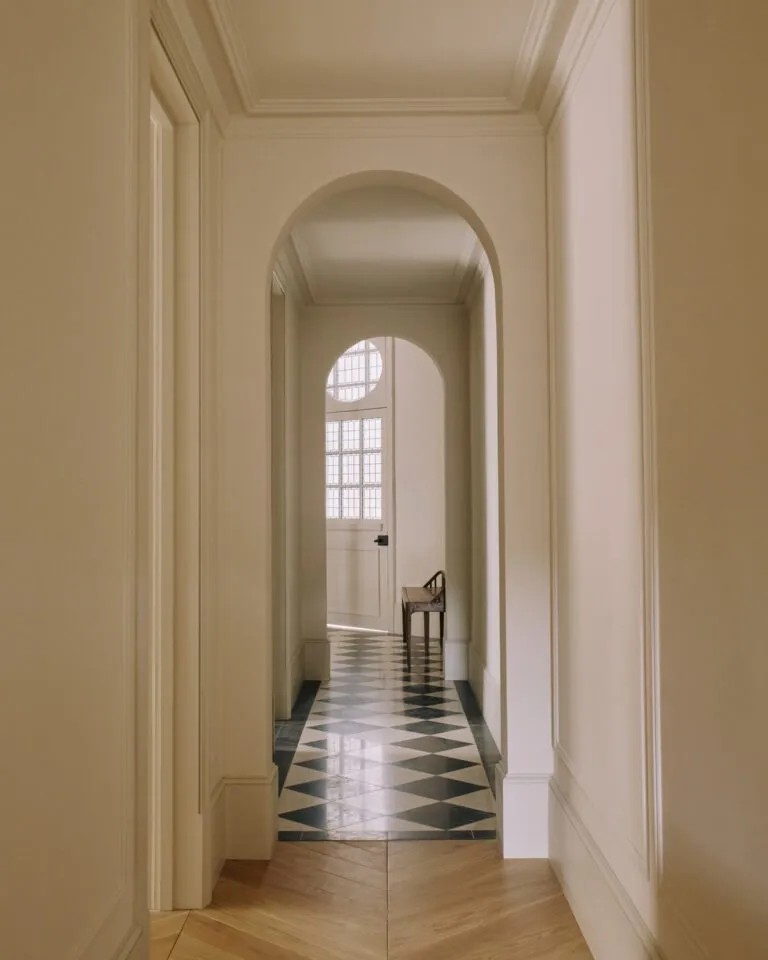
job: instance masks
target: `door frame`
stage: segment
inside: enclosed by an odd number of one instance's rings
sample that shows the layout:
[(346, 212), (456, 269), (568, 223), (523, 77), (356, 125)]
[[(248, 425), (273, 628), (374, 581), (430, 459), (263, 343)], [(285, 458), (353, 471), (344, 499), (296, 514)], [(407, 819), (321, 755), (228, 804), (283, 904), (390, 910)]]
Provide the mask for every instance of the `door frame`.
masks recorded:
[(150, 31), (150, 88), (156, 125), (151, 137), (151, 178), (162, 184), (151, 214), (150, 231), (155, 234), (150, 250), (150, 304), (148, 320), (142, 334), (140, 371), (142, 476), (144, 484), (140, 506), (140, 523), (146, 540), (145, 558), (149, 575), (147, 622), (149, 638), (149, 794), (149, 907), (156, 911), (204, 904), (204, 850), (202, 824), (201, 649), (201, 264), (201, 123), (154, 29)]

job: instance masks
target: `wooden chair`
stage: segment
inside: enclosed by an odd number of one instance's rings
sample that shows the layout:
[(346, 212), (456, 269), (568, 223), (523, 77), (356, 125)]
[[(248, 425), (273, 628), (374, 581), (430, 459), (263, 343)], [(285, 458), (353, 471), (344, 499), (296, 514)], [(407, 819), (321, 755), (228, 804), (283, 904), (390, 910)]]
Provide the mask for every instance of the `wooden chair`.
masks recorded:
[(440, 623), (440, 643), (442, 652), (444, 644), (446, 600), (446, 579), (445, 574), (442, 570), (435, 573), (422, 587), (402, 587), (403, 639), (406, 649), (407, 664), (409, 669), (411, 664), (411, 618), (414, 613), (424, 613), (424, 629), (425, 657), (429, 656), (429, 613), (439, 613)]

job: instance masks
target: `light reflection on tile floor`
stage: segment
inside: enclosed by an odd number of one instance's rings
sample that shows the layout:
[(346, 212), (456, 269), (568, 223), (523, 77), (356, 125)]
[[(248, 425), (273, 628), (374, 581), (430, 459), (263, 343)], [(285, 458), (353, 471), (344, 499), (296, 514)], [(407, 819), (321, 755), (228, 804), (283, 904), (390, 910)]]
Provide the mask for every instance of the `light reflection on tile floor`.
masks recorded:
[(279, 839), (428, 839), (493, 838), (496, 828), (494, 800), (473, 731), (454, 683), (443, 680), (439, 643), (432, 641), (429, 658), (425, 658), (422, 644), (416, 640), (411, 673), (406, 670), (401, 637), (337, 632), (331, 635), (331, 680), (320, 686), (297, 745), (279, 797)]

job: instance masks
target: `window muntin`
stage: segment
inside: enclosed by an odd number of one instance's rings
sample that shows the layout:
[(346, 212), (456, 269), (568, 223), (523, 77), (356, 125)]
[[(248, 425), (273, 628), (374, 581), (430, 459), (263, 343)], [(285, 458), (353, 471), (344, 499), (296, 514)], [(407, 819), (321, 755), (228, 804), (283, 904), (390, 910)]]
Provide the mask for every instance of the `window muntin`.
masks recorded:
[(382, 478), (383, 474), (383, 419), (372, 415), (337, 420), (327, 420), (326, 425), (326, 519), (331, 520), (383, 520)]
[(372, 341), (362, 340), (345, 351), (337, 360), (330, 372), (327, 382), (327, 393), (337, 401), (350, 403), (361, 400), (375, 388), (381, 378), (383, 367), (383, 360), (380, 352)]

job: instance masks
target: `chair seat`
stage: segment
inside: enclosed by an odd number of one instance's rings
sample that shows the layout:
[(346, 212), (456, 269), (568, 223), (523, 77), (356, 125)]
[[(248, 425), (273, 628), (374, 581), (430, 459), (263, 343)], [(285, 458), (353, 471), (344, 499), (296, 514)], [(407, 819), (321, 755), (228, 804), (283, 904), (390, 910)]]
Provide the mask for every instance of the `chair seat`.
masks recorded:
[(403, 603), (407, 604), (412, 612), (438, 611), (444, 609), (444, 603), (442, 598), (438, 597), (430, 590), (424, 587), (413, 587), (403, 587)]

